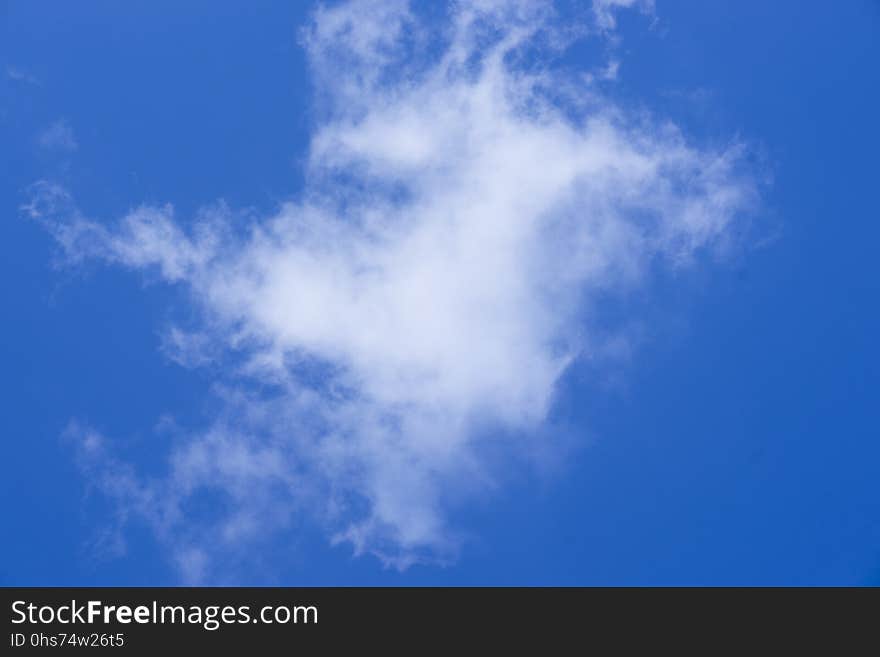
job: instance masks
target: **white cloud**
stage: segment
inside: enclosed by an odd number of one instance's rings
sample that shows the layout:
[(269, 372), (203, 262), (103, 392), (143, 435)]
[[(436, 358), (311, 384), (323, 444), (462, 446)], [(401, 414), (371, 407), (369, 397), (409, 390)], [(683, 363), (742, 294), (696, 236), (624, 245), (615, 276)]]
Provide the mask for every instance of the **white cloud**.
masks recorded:
[(51, 124), (37, 136), (37, 143), (43, 148), (49, 150), (71, 152), (76, 150), (78, 146), (73, 130), (68, 121), (64, 119), (59, 119)]
[[(486, 456), (484, 437), (509, 434), (508, 452), (528, 450), (527, 435), (540, 433), (561, 375), (571, 363), (601, 347), (581, 319), (597, 296), (639, 285), (657, 262), (681, 268), (700, 251), (723, 245), (730, 226), (753, 201), (752, 187), (740, 167), (741, 146), (701, 149), (669, 123), (635, 116), (548, 64), (539, 68), (522, 53), (557, 43), (558, 27), (546, 4), (488, 1), (454, 5), (443, 31), (425, 24), (402, 3), (351, 2), (317, 11), (302, 40), (311, 60), (322, 118), (313, 135), (305, 191), (274, 214), (243, 228), (223, 206), (205, 212), (188, 229), (174, 219), (172, 206), (138, 208), (111, 227), (79, 216), (63, 190), (46, 183), (37, 186), (26, 212), (47, 224), (70, 258), (96, 257), (134, 269), (153, 269), (168, 283), (186, 287), (203, 320), (197, 331), (171, 330), (165, 346), (185, 365), (224, 362), (229, 377), (218, 391), (224, 409), (205, 430), (190, 432), (169, 456), (168, 473), (163, 478), (111, 477), (105, 488), (129, 513), (148, 521), (192, 580), (209, 578), (238, 546), (286, 526), (308, 509), (334, 539), (398, 567), (453, 558), (460, 543), (448, 510), (494, 487), (493, 459)], [(187, 501), (199, 491), (216, 491), (224, 502), (210, 522), (186, 516)], [(103, 449), (83, 451), (92, 473), (127, 472)], [(596, 2), (596, 20), (602, 29), (614, 28), (612, 9), (633, 3)], [(76, 429), (82, 441), (96, 432)]]
[(29, 72), (21, 68), (10, 65), (6, 66), (6, 74), (9, 79), (13, 81), (36, 86), (40, 86), (40, 83), (39, 79)]
[(593, 11), (597, 25), (601, 30), (608, 31), (614, 30), (617, 26), (616, 12), (622, 9), (627, 9), (636, 8), (647, 14), (653, 14), (654, 10), (654, 0), (593, 0)]

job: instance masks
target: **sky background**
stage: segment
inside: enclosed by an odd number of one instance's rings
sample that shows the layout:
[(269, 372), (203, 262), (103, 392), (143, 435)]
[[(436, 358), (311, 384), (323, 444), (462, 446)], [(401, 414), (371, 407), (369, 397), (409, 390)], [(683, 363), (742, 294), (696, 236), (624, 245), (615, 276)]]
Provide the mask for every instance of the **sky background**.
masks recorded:
[[(524, 468), (501, 489), (456, 512), (454, 522), (469, 536), (454, 562), (398, 571), (305, 525), (260, 545), (247, 581), (291, 585), (471, 585), (808, 584), (880, 585), (880, 432), (878, 428), (880, 285), (876, 252), (880, 230), (877, 197), (880, 143), (880, 3), (864, 0), (840, 2), (657, 2), (654, 18), (630, 11), (619, 14), (619, 77), (607, 92), (623, 108), (648, 108), (708, 144), (739, 137), (755, 147), (763, 200), (744, 249), (723, 262), (700, 266), (680, 276), (657, 276), (607, 313), (625, 313), (643, 329), (631, 359), (597, 367), (576, 363), (560, 380), (550, 418), (574, 443), (563, 457), (544, 467)], [(96, 549), (94, 536), (112, 510), (88, 487), (62, 434), (72, 417), (98, 427), (146, 465), (159, 458), (155, 425), (165, 415), (186, 426), (204, 417), (216, 371), (183, 368), (161, 356), (160, 341), (180, 292), (102, 264), (57, 268), (57, 247), (44, 229), (21, 215), (29, 185), (44, 178), (65, 185), (91, 217), (117, 217), (137, 205), (172, 202), (183, 217), (222, 197), (230, 206), (265, 214), (299, 190), (313, 121), (312, 84), (296, 33), (309, 17), (306, 3), (0, 2), (0, 276), (4, 313), (0, 337), (0, 404), (2, 519), (0, 585), (155, 585), (176, 583), (177, 575), (149, 530), (132, 522), (123, 555)], [(602, 51), (588, 44), (566, 51), (565, 65), (593, 67)]]

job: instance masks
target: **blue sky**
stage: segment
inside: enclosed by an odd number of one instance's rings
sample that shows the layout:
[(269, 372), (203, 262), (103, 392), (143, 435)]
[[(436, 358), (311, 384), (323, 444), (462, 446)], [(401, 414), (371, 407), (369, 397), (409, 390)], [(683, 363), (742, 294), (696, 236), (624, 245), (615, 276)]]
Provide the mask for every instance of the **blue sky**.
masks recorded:
[[(298, 3), (0, 2), (0, 245), (5, 319), (2, 330), (3, 535), (0, 583), (7, 585), (144, 585), (189, 582), (307, 585), (528, 584), (880, 584), (878, 381), (877, 163), (880, 140), (880, 3), (665, 2), (593, 13), (566, 2), (557, 16), (468, 16), (415, 6), (412, 19), (386, 15), (375, 33), (357, 3), (321, 13)], [(498, 39), (525, 27), (544, 30), (517, 43), (496, 70), (488, 62)], [(448, 34), (453, 21), (490, 28), (476, 45)], [(470, 57), (443, 69), (438, 63), (450, 40)], [(581, 25), (580, 41), (559, 27)], [(535, 216), (552, 228), (534, 234)], [(540, 103), (532, 115), (516, 102)], [(412, 45), (413, 24), (426, 41)]]

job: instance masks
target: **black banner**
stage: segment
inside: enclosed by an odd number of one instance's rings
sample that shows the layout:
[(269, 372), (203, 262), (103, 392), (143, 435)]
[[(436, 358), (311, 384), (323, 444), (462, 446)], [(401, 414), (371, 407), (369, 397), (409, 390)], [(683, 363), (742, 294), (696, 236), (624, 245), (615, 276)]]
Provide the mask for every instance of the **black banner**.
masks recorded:
[(401, 648), (415, 654), (440, 648), (465, 650), (477, 640), (484, 645), (546, 648), (554, 644), (587, 651), (600, 646), (635, 649), (688, 644), (750, 648), (790, 645), (792, 640), (810, 639), (814, 648), (862, 633), (873, 643), (873, 630), (880, 593), (876, 590), (808, 589), (701, 589), (446, 588), (2, 588), (4, 625), (3, 654), (16, 654), (37, 649), (75, 649), (107, 652), (194, 649), (202, 650), (301, 649)]

